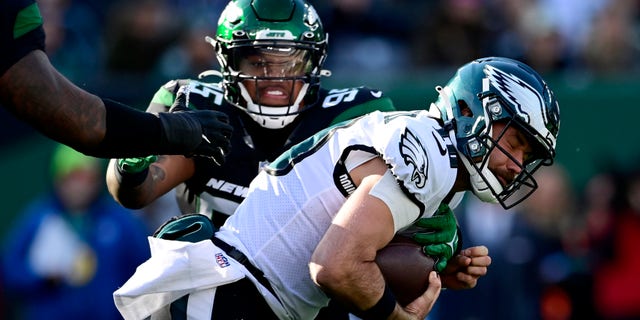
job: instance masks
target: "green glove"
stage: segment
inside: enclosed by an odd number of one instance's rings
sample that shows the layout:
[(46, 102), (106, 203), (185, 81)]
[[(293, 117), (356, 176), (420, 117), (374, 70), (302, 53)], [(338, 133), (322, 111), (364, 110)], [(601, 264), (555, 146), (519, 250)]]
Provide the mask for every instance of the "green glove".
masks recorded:
[(441, 204), (436, 212), (432, 217), (426, 218), (421, 218), (413, 225), (421, 229), (413, 235), (413, 239), (422, 245), (424, 253), (435, 258), (436, 262), (435, 268), (437, 272), (442, 272), (451, 258), (461, 250), (461, 242), (460, 231), (458, 227), (456, 218), (452, 211), (447, 204)]
[(157, 160), (157, 155), (151, 155), (151, 156), (136, 158), (128, 158), (118, 159), (115, 162), (115, 172), (118, 182), (123, 185), (133, 186), (137, 186), (144, 182), (146, 178), (150, 164)]

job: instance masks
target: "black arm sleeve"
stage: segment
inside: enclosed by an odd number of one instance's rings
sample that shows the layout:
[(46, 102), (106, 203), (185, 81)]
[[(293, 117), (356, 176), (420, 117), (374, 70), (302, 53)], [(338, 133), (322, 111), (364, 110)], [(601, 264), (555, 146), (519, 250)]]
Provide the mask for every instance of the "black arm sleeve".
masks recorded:
[(102, 141), (95, 149), (90, 152), (93, 156), (112, 158), (135, 157), (156, 154), (170, 154), (171, 152), (163, 141), (164, 134), (160, 119), (154, 114), (143, 112), (111, 100), (107, 99), (103, 99), (106, 111), (106, 132)]
[(45, 50), (45, 36), (39, 11), (33, 0), (29, 0), (13, 1), (7, 0), (0, 3), (0, 76), (4, 74), (8, 69), (33, 50)]

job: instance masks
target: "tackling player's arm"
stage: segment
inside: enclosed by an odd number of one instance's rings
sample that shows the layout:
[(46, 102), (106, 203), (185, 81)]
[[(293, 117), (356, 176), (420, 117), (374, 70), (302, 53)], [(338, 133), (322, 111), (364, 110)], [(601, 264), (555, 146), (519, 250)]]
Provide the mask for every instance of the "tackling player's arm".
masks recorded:
[(108, 189), (110, 193), (118, 203), (127, 208), (132, 209), (139, 209), (148, 205), (152, 202), (191, 177), (195, 171), (193, 159), (182, 156), (158, 156), (155, 162), (143, 164), (146, 168), (127, 169), (127, 160), (134, 160), (132, 159), (111, 159), (106, 174), (106, 181)]
[(186, 112), (157, 116), (143, 112), (107, 99), (102, 99), (74, 85), (53, 67), (44, 51), (44, 32), (40, 13), (35, 0), (5, 0), (0, 3), (0, 87), (0, 104), (14, 114), (47, 136), (86, 154), (99, 157), (143, 156), (154, 153), (171, 154), (189, 154), (210, 155), (216, 153), (219, 147), (227, 148), (231, 128), (226, 126), (227, 120), (225, 115), (212, 111)]
[[(112, 159), (107, 172), (107, 183), (109, 192), (123, 206), (132, 209), (141, 208), (149, 204), (172, 189), (194, 176), (196, 169), (196, 163), (193, 158), (179, 155), (163, 155), (156, 157)], [(149, 105), (147, 112), (161, 114), (169, 111), (182, 101), (191, 109), (199, 110), (210, 109), (223, 102), (218, 98), (222, 95), (215, 95), (215, 89), (211, 85), (192, 80), (185, 79), (169, 81), (157, 91)], [(214, 157), (214, 161), (221, 160)]]
[[(138, 209), (146, 206), (192, 176), (195, 171), (195, 164), (193, 159), (178, 155), (161, 155), (136, 158), (111, 159), (106, 174), (106, 179), (108, 190), (115, 200), (123, 206), (130, 209)], [(186, 85), (188, 80), (179, 80), (177, 81), (170, 81), (161, 87), (154, 95), (147, 109), (148, 113), (163, 113), (168, 112), (175, 101), (177, 92), (181, 85)]]
[[(105, 106), (100, 98), (77, 87), (60, 74), (50, 63), (45, 53), (39, 50), (34, 50), (21, 59), (6, 71), (0, 78), (0, 96), (2, 105), (18, 117), (27, 122), (47, 136), (85, 152), (101, 142), (106, 133), (106, 121), (101, 121), (106, 118)], [(73, 100), (73, 104), (68, 103)]]
[(349, 197), (336, 216), (314, 252), (310, 265), (312, 278), (328, 295), (341, 301), (357, 315), (364, 316), (374, 312), (378, 318), (386, 314), (388, 319), (424, 319), (432, 308), (440, 292), (441, 284), (435, 272), (430, 273), (430, 286), (424, 294), (404, 308), (400, 306), (386, 285), (381, 272), (375, 261), (376, 252), (389, 243), (395, 233), (394, 221), (391, 211), (384, 201), (370, 194), (375, 185), (381, 180), (387, 171), (387, 165), (379, 158), (374, 158), (351, 171), (351, 177), (358, 187)]

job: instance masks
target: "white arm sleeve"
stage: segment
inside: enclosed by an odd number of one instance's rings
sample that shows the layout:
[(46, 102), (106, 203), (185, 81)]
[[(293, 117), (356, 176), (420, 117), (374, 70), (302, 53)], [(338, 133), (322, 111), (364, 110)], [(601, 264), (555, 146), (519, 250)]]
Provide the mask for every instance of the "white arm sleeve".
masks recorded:
[(391, 211), (394, 223), (394, 231), (396, 232), (408, 226), (412, 223), (419, 217), (420, 211), (419, 207), (414, 204), (404, 193), (398, 184), (394, 176), (389, 169), (370, 191), (369, 194), (378, 198), (384, 202)]
[(366, 151), (358, 150), (353, 150), (345, 160), (345, 167), (348, 173), (357, 167), (366, 162), (374, 158), (378, 157), (378, 155)]

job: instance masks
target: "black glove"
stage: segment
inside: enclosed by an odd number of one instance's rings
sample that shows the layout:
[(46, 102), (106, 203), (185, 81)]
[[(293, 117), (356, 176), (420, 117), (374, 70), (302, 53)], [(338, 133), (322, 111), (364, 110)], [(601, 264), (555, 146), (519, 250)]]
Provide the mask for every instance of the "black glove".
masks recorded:
[(175, 145), (185, 146), (187, 150), (192, 150), (185, 155), (187, 156), (200, 156), (210, 158), (218, 165), (222, 165), (225, 160), (225, 155), (230, 151), (230, 139), (233, 129), (229, 124), (229, 120), (227, 115), (221, 112), (210, 110), (191, 110), (187, 108), (188, 102), (189, 90), (187, 86), (179, 87), (174, 103), (168, 113), (160, 113), (159, 117), (162, 123), (164, 131), (164, 143)]

